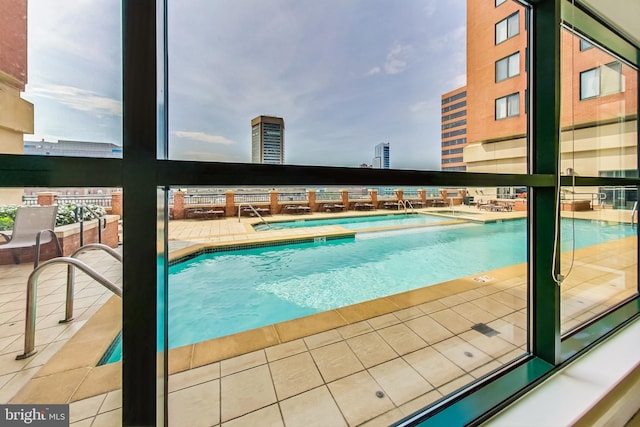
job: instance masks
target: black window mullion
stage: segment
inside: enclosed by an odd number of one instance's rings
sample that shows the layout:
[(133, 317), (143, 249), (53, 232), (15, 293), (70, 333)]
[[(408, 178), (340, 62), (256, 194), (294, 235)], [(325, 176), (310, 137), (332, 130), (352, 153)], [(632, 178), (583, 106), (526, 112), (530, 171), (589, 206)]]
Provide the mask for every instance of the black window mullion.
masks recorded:
[(123, 343), (122, 376), (123, 408), (122, 420), (124, 426), (155, 426), (157, 417), (156, 362), (157, 297), (156, 288), (157, 275), (156, 260), (157, 207), (155, 170), (157, 142), (157, 114), (156, 12), (156, 0), (124, 0), (123, 5), (123, 260)]
[[(530, 344), (532, 353), (549, 363), (554, 364), (559, 363), (560, 345), (560, 290), (551, 273), (559, 270), (559, 251), (553, 250), (559, 243), (559, 236), (555, 230), (559, 213), (556, 207), (558, 185), (557, 178), (554, 187), (532, 188), (529, 209), (529, 276), (530, 280), (529, 297), (530, 328)], [(561, 0), (544, 0), (537, 3), (532, 12), (532, 55), (531, 92), (532, 96), (530, 169), (533, 174), (551, 174), (558, 177), (559, 150), (560, 98), (560, 12)]]

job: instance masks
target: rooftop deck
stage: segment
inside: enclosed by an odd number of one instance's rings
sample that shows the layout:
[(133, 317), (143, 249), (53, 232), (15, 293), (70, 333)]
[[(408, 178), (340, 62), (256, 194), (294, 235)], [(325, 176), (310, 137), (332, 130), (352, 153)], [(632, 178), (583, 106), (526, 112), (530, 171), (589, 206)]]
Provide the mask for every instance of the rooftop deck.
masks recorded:
[[(476, 275), (233, 335), (171, 350), (169, 356), (170, 375), (169, 388), (170, 425), (257, 425), (313, 425), (313, 421), (326, 425), (387, 425), (526, 353), (526, 264), (519, 264)], [(121, 391), (121, 363), (94, 366), (121, 326), (121, 307), (119, 299), (84, 275), (77, 274), (74, 322), (58, 324), (64, 313), (66, 267), (53, 267), (43, 272), (38, 290), (36, 356), (17, 362), (15, 355), (22, 353), (26, 279), (32, 268), (31, 264), (0, 266), (0, 403), (70, 403), (72, 426), (118, 425), (120, 421)], [(636, 293), (636, 238), (628, 238), (575, 251), (574, 269), (562, 286), (563, 330), (567, 330)], [(169, 225), (170, 258), (180, 257), (205, 245), (255, 242), (343, 232), (335, 226), (255, 232), (251, 225), (257, 218), (170, 221)], [(100, 253), (91, 252), (81, 256), (111, 280), (121, 282), (120, 265)], [(449, 220), (463, 218), (467, 212), (473, 220), (503, 220), (523, 217), (523, 212), (490, 212), (461, 206)], [(564, 212), (575, 217), (629, 222), (629, 211)], [(313, 218), (354, 215), (354, 212), (313, 214)], [(447, 213), (448, 209), (425, 208), (417, 210)], [(278, 215), (278, 219), (301, 218), (297, 215)], [(372, 215), (370, 211), (355, 214)]]

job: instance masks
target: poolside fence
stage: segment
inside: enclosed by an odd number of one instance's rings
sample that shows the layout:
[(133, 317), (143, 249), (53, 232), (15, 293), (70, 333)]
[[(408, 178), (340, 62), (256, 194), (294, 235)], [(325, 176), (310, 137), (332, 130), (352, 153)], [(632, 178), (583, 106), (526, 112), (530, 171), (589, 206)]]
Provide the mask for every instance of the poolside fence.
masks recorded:
[(438, 207), (462, 204), (466, 190), (441, 190), (437, 194), (433, 190), (419, 189), (406, 191), (402, 189), (388, 190), (369, 189), (361, 191), (352, 191), (346, 190), (326, 192), (313, 189), (290, 191), (281, 191), (273, 189), (254, 193), (237, 193), (233, 190), (228, 190), (223, 194), (207, 194), (203, 193), (189, 194), (182, 191), (173, 192), (169, 210), (171, 219), (191, 219), (232, 217), (242, 215), (246, 216), (284, 214), (301, 214), (315, 212), (333, 212), (355, 210), (398, 209), (402, 206), (401, 201), (410, 201), (410, 206), (415, 208), (424, 207)]

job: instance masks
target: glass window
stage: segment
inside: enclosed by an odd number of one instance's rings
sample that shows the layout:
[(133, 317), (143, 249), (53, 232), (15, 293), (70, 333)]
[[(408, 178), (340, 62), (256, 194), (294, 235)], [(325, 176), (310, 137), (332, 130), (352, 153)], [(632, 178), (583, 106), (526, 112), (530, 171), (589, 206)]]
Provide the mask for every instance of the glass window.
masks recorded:
[(504, 3), (507, 0), (495, 0), (495, 6), (497, 7)]
[(520, 101), (519, 97), (519, 93), (515, 93), (501, 98), (496, 99), (495, 104), (495, 114), (496, 120), (519, 115), (519, 105)]
[[(561, 309), (562, 331), (565, 335), (598, 317), (621, 302), (637, 293), (637, 229), (631, 225), (636, 221), (637, 187), (608, 185), (574, 186), (565, 185), (561, 189), (559, 203), (561, 222), (559, 227), (561, 244)], [(561, 57), (561, 139), (560, 154), (562, 174), (574, 177), (630, 178), (638, 176), (637, 159), (637, 103), (638, 71), (595, 45), (582, 53), (582, 38), (563, 29)], [(579, 78), (579, 93), (575, 81)]]
[(586, 99), (596, 97), (600, 94), (600, 68), (595, 68), (590, 70), (584, 71), (580, 73), (580, 99)]
[(498, 44), (502, 42), (519, 34), (519, 12), (516, 13), (501, 21), (496, 24), (495, 29), (495, 43)]
[(580, 40), (580, 51), (584, 51), (590, 49), (594, 47), (591, 43), (585, 40), (581, 39)]
[(622, 68), (622, 64), (618, 61), (602, 65), (598, 67), (580, 73), (580, 99), (586, 99), (614, 94), (623, 91), (622, 80), (623, 82)]
[(506, 79), (520, 74), (520, 54), (521, 53), (517, 52), (496, 62), (496, 82), (498, 82)]
[(611, 62), (613, 63), (606, 64), (601, 67), (600, 78), (600, 95), (603, 96), (621, 92), (623, 90), (622, 85), (622, 64), (619, 62)]

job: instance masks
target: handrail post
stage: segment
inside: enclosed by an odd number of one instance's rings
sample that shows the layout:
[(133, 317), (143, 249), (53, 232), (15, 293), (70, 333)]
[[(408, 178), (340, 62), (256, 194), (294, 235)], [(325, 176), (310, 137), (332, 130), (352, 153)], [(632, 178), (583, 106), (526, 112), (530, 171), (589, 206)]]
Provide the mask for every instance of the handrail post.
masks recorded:
[(36, 280), (31, 280), (35, 273), (37, 278), (39, 269), (35, 269), (29, 277), (27, 288), (26, 305), (25, 333), (24, 342), (24, 353), (16, 356), (16, 360), (26, 359), (36, 353), (35, 346), (35, 335), (36, 313), (36, 302), (37, 298), (36, 291)]
[(58, 323), (67, 323), (73, 320), (74, 298), (75, 276), (74, 267), (71, 263), (67, 267), (67, 278), (66, 295), (65, 314), (65, 318)]

